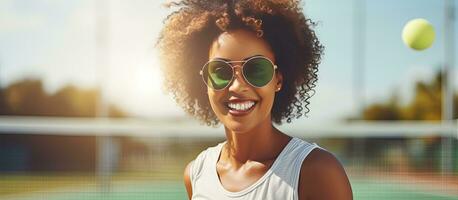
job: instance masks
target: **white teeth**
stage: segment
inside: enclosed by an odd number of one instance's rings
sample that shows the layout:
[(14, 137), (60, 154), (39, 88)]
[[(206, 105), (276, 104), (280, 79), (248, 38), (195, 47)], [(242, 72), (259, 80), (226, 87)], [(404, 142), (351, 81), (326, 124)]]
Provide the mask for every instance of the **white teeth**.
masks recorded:
[(253, 101), (244, 101), (246, 102), (234, 103), (228, 103), (228, 107), (231, 109), (242, 111), (244, 111), (249, 109), (256, 103)]

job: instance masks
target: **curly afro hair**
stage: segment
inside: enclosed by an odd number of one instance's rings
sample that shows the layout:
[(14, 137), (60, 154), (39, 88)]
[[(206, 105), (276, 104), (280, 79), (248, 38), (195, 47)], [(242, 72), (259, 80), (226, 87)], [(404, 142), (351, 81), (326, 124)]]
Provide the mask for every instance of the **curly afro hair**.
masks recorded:
[(166, 5), (176, 9), (164, 21), (164, 27), (160, 34), (157, 45), (164, 75), (164, 88), (185, 111), (210, 126), (218, 125), (219, 121), (212, 109), (206, 92), (207, 88), (199, 74), (199, 70), (208, 60), (208, 54), (212, 43), (223, 32), (232, 30), (241, 29), (252, 31), (259, 37), (263, 39), (272, 47), (276, 62), (280, 72), (283, 76), (282, 90), (276, 93), (274, 104), (271, 111), (272, 121), (279, 124), (285, 121), (290, 123), (294, 118), (298, 118), (308, 113), (309, 99), (313, 96), (317, 78), (318, 68), (324, 48), (320, 43), (312, 29), (316, 24), (304, 16), (299, 0), (182, 0), (169, 3)]

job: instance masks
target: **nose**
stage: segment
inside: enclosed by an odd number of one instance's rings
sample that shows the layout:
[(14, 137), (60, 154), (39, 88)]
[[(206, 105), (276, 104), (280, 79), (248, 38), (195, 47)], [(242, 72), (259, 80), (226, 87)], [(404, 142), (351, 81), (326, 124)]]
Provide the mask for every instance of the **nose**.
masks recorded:
[(236, 92), (236, 93), (239, 92), (247, 90), (249, 86), (247, 82), (245, 80), (242, 73), (241, 67), (239, 65), (235, 65), (237, 66), (234, 66), (234, 75), (235, 73), (234, 79), (230, 85), (229, 86), (229, 91)]

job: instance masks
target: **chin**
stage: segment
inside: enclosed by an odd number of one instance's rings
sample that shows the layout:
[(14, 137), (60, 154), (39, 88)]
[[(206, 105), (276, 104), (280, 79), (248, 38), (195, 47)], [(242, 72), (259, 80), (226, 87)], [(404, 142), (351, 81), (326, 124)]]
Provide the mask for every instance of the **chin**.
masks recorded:
[(238, 133), (242, 133), (247, 132), (253, 129), (254, 127), (254, 126), (251, 122), (247, 121), (236, 121), (232, 120), (228, 119), (230, 120), (225, 120), (227, 121), (223, 123), (225, 127), (231, 131)]

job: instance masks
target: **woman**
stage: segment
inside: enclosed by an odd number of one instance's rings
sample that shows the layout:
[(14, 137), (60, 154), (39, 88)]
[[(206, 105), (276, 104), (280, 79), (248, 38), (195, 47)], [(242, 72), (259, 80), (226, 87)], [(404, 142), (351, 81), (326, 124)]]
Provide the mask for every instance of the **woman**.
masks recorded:
[(323, 48), (312, 29), (313, 23), (303, 15), (300, 1), (272, 0), (183, 0), (168, 4), (177, 8), (165, 21), (165, 25), (158, 42), (165, 80), (165, 87), (184, 110), (209, 125), (223, 124), (227, 140), (200, 153), (195, 160), (190, 162), (184, 171), (184, 180), (189, 199), (301, 199), (352, 199), (352, 192), (348, 179), (342, 166), (332, 154), (317, 145), (287, 135), (274, 127), (273, 123), (280, 124), (302, 116), (308, 112), (307, 106), (317, 79), (317, 73)]

